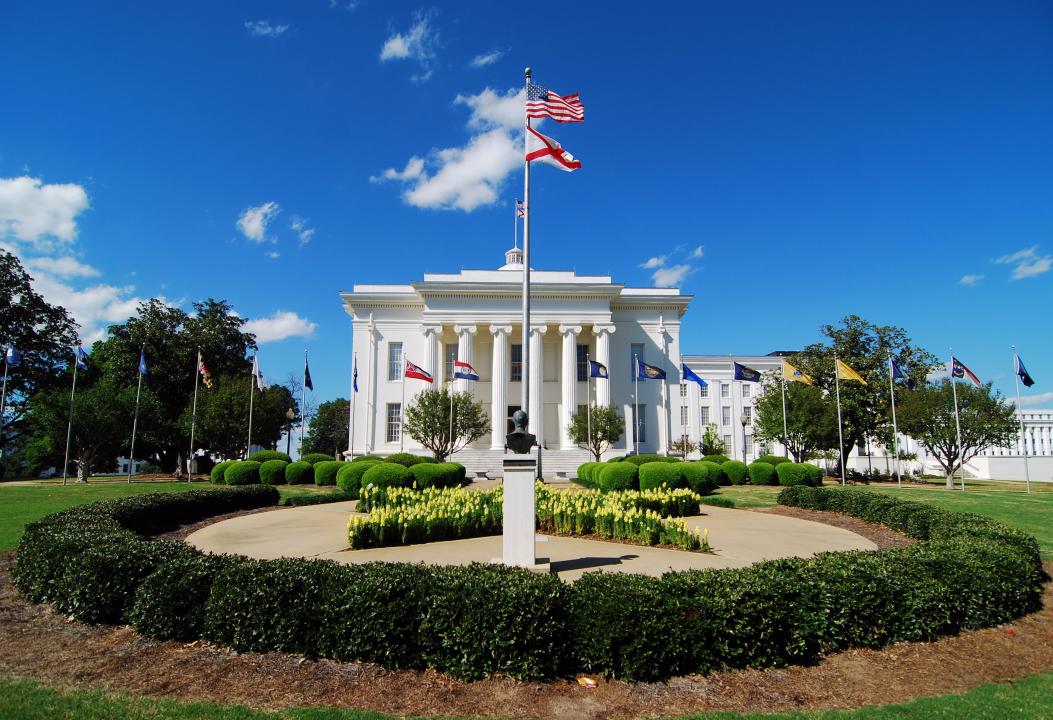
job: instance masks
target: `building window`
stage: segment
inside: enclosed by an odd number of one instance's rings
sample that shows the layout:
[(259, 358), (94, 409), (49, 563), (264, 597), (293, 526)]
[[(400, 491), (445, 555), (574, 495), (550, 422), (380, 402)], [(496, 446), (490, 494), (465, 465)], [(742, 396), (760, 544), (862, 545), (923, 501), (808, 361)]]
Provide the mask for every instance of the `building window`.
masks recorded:
[[(632, 405), (632, 425), (633, 432), (637, 435), (636, 440), (639, 443), (646, 443), (646, 405)], [(639, 423), (637, 426), (637, 412), (639, 412)]]
[(386, 440), (389, 443), (399, 442), (401, 437), (401, 403), (387, 403), (387, 419)]
[(454, 364), (458, 357), (458, 343), (444, 344), (445, 372), (445, 378), (448, 382), (453, 380)]
[(687, 392), (688, 388), (687, 383), (680, 383), (680, 398), (687, 398)]
[(747, 452), (754, 447), (753, 444), (753, 437), (749, 434), (745, 434), (745, 445), (747, 449)]
[(721, 409), (721, 420), (723, 426), (729, 426), (731, 423), (731, 406), (723, 406)]
[(511, 382), (522, 382), (522, 344), (512, 344), (510, 356), (511, 360), (510, 377)]
[(745, 406), (742, 408), (742, 412), (745, 417), (747, 425), (752, 423), (752, 406)]
[(681, 426), (686, 428), (688, 425), (688, 407), (684, 406), (681, 406), (680, 411), (680, 422)]
[(723, 437), (723, 442), (725, 450), (725, 453), (732, 453), (732, 436), (729, 434), (725, 434)]
[(726, 398), (730, 397), (730, 383), (720, 383), (720, 394), (721, 398)]
[(709, 389), (708, 385), (700, 385), (700, 398), (709, 398)]
[(637, 359), (641, 363), (645, 362), (644, 351), (644, 344), (631, 344), (631, 348), (629, 360), (630, 376), (630, 380), (635, 380), (638, 373), (638, 369), (636, 363)]
[(403, 367), (402, 356), (403, 346), (401, 342), (388, 342), (388, 381), (397, 381), (402, 379), (402, 373)]
[(710, 407), (703, 407), (699, 409), (701, 410), (700, 415), (701, 424), (703, 427), (708, 425), (710, 422)]
[(751, 398), (751, 385), (747, 382), (743, 382), (741, 385), (741, 393), (742, 398)]
[(589, 346), (578, 344), (576, 350), (577, 382), (584, 382), (588, 380), (589, 376)]

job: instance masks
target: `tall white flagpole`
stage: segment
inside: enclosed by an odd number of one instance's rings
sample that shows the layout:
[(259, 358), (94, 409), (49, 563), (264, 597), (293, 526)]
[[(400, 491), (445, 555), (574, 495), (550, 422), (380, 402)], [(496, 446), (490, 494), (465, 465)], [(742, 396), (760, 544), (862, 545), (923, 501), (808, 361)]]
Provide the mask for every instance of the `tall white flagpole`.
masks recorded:
[[(523, 225), (524, 229), (523, 272), (521, 372), (522, 399), (521, 406), (524, 412), (529, 412), (530, 402), (530, 211), (530, 162), (526, 160), (527, 150), (527, 142), (530, 126), (530, 119), (527, 115), (524, 107), (525, 124), (523, 149), (524, 157), (524, 214)], [(525, 69), (525, 89), (528, 94), (531, 81), (532, 72), (529, 67)], [(540, 418), (528, 418), (528, 425), (532, 423), (535, 428), (540, 427)], [(543, 442), (543, 438), (538, 438), (539, 443)]]
[(788, 430), (786, 404), (786, 381), (784, 376), (781, 383), (782, 403), (782, 410), (784, 430), (783, 442), (784, 446), (784, 450), (788, 451)]
[[(959, 411), (959, 407), (956, 390), (956, 384), (954, 378), (953, 371), (954, 363), (953, 348), (950, 348), (951, 354), (951, 364), (950, 368), (951, 372), (950, 381), (952, 385), (952, 393), (954, 402), (957, 444), (958, 446), (958, 457), (961, 479), (961, 490), (965, 492), (964, 463), (964, 455), (961, 438)], [(951, 485), (953, 490), (953, 474), (952, 472)]]
[(639, 398), (638, 383), (640, 367), (640, 363), (638, 355), (634, 354), (634, 417), (635, 421), (634, 436), (635, 454), (639, 456), (639, 430), (640, 426), (639, 407)]
[(69, 413), (65, 457), (63, 468), (63, 485), (67, 485), (67, 474), (70, 449), (72, 425), (73, 419), (74, 399), (79, 359), (79, 355), (75, 350), (74, 361), (74, 368), (72, 385), (69, 408)]
[(590, 355), (586, 352), (587, 367), (588, 371), (587, 380), (587, 436), (588, 440), (587, 444), (589, 449), (590, 457), (592, 452), (591, 435), (591, 415), (592, 393), (592, 372)]
[(356, 382), (357, 362), (357, 353), (353, 353), (353, 368), (352, 375), (351, 396), (349, 414), (349, 446), (348, 451), (350, 455), (350, 460), (354, 461), (354, 441), (355, 419), (355, 410), (357, 397), (357, 393), (355, 389)]
[(454, 392), (454, 381), (451, 376), (451, 379), (447, 386), (450, 402), (449, 434), (450, 447), (452, 456), (452, 450), (454, 446), (453, 427), (454, 429), (454, 420), (453, 416), (454, 412), (454, 400), (453, 396)]
[(251, 451), (251, 443), (252, 425), (253, 409), (254, 391), (257, 380), (258, 366), (258, 356), (254, 354), (253, 368), (250, 374), (250, 402), (248, 426), (248, 433), (246, 453), (246, 460), (249, 456)]
[(1015, 344), (1012, 347), (1014, 358), (1014, 373), (1017, 401), (1016, 408), (1020, 429), (1020, 441), (1024, 460), (1026, 485), (1027, 493), (1031, 493), (1028, 457), (1027, 450), (1027, 444), (1020, 400), (1021, 400), (1020, 391), (1019, 359), (1015, 349)]
[(406, 359), (404, 354), (402, 360), (402, 365), (400, 417), (400, 453), (404, 451), (404, 421), (406, 412), (405, 403), (405, 385)]
[(139, 407), (142, 379), (142, 364), (145, 347), (144, 345), (141, 350), (141, 355), (138, 370), (138, 377), (136, 402), (131, 440), (130, 454), (127, 481), (130, 485), (135, 459), (135, 445)]
[(4, 365), (3, 388), (0, 394), (0, 449), (3, 446), (5, 437), (3, 436), (4, 424), (4, 417), (6, 409), (6, 389), (8, 377), (8, 349), (4, 346)]
[(846, 474), (844, 458), (844, 452), (843, 433), (841, 411), (839, 389), (839, 373), (838, 360), (835, 354), (835, 382), (837, 405), (837, 409), (839, 433), (839, 453), (841, 469), (841, 484), (846, 485)]
[(894, 430), (894, 450), (896, 457), (896, 464), (898, 487), (902, 489), (902, 481), (899, 452), (898, 447), (898, 431), (896, 417), (896, 411), (894, 385), (894, 380), (891, 354), (888, 355), (888, 365), (890, 384), (891, 407)]
[(302, 398), (300, 437), (299, 458), (302, 459), (303, 453), (302, 447), (304, 436), (304, 429), (306, 422), (307, 407), (306, 404), (306, 393), (307, 389), (306, 384), (308, 363), (307, 365), (308, 352), (305, 348), (305, 362), (303, 375)]
[(196, 419), (196, 408), (198, 392), (198, 388), (200, 379), (201, 352), (199, 348), (197, 355), (197, 362), (194, 369), (195, 379), (192, 412), (192, 421), (189, 451), (187, 459), (188, 483), (192, 481), (193, 467), (194, 442)]

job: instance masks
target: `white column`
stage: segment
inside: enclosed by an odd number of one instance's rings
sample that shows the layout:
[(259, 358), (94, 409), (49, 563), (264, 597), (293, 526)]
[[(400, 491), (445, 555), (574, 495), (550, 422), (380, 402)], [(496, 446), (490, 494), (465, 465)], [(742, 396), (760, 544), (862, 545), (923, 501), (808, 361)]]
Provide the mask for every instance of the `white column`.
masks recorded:
[[(467, 363), (472, 364), (473, 360), (473, 337), (477, 330), (477, 326), (473, 324), (469, 325), (458, 325), (453, 326), (458, 338), (458, 360)], [(465, 392), (471, 389), (469, 385), (472, 381), (462, 379), (455, 383), (456, 392)]]
[[(596, 337), (596, 360), (608, 368), (608, 378), (614, 377), (614, 370), (611, 365), (610, 358), (610, 335), (615, 332), (615, 325), (593, 325), (593, 332)], [(596, 379), (595, 384), (595, 402), (597, 406), (609, 406), (611, 402), (611, 379), (603, 380)]]
[(430, 371), (437, 380), (441, 377), (441, 369), (440, 347), (439, 338), (442, 332), (442, 325), (425, 325), (421, 328), (425, 338), (425, 352), (423, 360), (425, 368)]
[(493, 336), (492, 375), (491, 379), (492, 391), (492, 434), (491, 449), (502, 449), (504, 445), (506, 432), (505, 417), (507, 410), (507, 385), (509, 361), (508, 356), (509, 340), (512, 329), (511, 325), (490, 325), (490, 331)]
[(528, 430), (536, 436), (539, 445), (544, 444), (543, 421), (543, 360), (542, 337), (547, 330), (547, 326), (543, 325), (531, 326), (529, 353), (530, 357), (529, 373), (530, 391), (528, 413)]
[(562, 401), (561, 426), (561, 448), (566, 449), (573, 449), (577, 446), (571, 439), (569, 431), (572, 416), (577, 408), (577, 364), (576, 341), (583, 328), (579, 325), (565, 325), (561, 324), (558, 329), (562, 336), (562, 358), (561, 379)]
[(377, 341), (374, 322), (371, 312), (367, 329), (367, 369), (366, 406), (365, 410), (366, 418), (366, 453), (372, 452), (375, 447), (377, 386), (376, 377), (378, 372)]

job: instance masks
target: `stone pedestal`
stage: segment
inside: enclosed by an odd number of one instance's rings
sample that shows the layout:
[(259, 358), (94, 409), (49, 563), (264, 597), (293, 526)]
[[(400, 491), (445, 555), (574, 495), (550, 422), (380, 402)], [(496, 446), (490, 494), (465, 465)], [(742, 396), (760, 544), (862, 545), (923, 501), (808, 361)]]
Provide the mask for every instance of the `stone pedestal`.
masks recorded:
[(536, 459), (533, 454), (505, 454), (503, 464), (503, 527), (502, 562), (506, 565), (533, 569), (536, 565), (535, 543), (536, 539), (535, 494)]

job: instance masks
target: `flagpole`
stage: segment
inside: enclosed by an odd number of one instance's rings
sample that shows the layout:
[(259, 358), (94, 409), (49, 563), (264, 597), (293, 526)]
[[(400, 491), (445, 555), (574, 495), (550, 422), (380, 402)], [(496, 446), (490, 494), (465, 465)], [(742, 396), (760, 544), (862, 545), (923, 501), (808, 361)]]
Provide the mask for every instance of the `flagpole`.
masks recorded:
[(902, 489), (902, 480), (898, 447), (898, 433), (896, 417), (896, 411), (894, 387), (894, 380), (891, 354), (888, 355), (888, 364), (890, 383), (890, 390), (892, 417), (894, 429), (894, 450), (896, 457), (896, 463), (898, 487)]
[[(521, 381), (522, 393), (521, 408), (528, 413), (530, 408), (530, 241), (530, 164), (526, 157), (527, 139), (530, 127), (530, 119), (527, 115), (525, 119), (523, 148), (524, 154), (524, 222), (523, 275), (521, 371), (522, 377)], [(531, 81), (532, 72), (529, 67), (525, 69), (525, 89), (528, 94)], [(528, 418), (528, 425), (533, 422), (535, 427), (540, 428), (540, 418)], [(538, 442), (544, 442), (541, 437)]]
[(839, 453), (841, 469), (841, 484), (846, 485), (846, 474), (844, 458), (844, 454), (843, 433), (841, 411), (839, 389), (839, 374), (838, 361), (835, 354), (835, 383), (837, 403), (837, 409), (839, 433)]
[(4, 351), (4, 365), (3, 388), (0, 394), (0, 448), (3, 447), (6, 437), (4, 434), (4, 420), (6, 408), (6, 388), (8, 377), (8, 350), (5, 346)]
[(248, 430), (247, 445), (245, 457), (248, 458), (251, 451), (251, 440), (252, 426), (253, 408), (254, 390), (257, 379), (258, 365), (258, 356), (254, 354), (253, 369), (250, 375), (250, 401), (248, 425)]
[(307, 411), (306, 400), (306, 394), (307, 366), (308, 368), (307, 362), (308, 352), (305, 348), (305, 361), (303, 377), (301, 412), (300, 441), (300, 445), (298, 453), (299, 457), (302, 459), (303, 453), (302, 444), (303, 446), (304, 430), (306, 422), (306, 415)]
[(70, 449), (71, 435), (73, 417), (74, 401), (79, 355), (75, 353), (74, 369), (71, 393), (69, 409), (69, 413), (65, 457), (63, 468), (63, 485), (67, 485), (67, 473)]
[[(1029, 464), (1027, 450), (1027, 445), (1020, 401), (1021, 400), (1020, 389), (1019, 359), (1015, 349), (1015, 344), (1012, 347), (1014, 358), (1014, 373), (1017, 401), (1016, 408), (1020, 429), (1020, 438), (1025, 468), (1025, 474), (1027, 493), (1031, 493), (1029, 470)], [(6, 365), (5, 367), (5, 382), (6, 380)]]
[(453, 416), (454, 410), (453, 387), (454, 382), (452, 379), (447, 383), (447, 387), (450, 401), (449, 433), (450, 451), (451, 456), (454, 446), (453, 429), (454, 425)]
[[(953, 348), (950, 348), (951, 354), (951, 372), (950, 381), (952, 385), (952, 393), (954, 401), (957, 443), (958, 447), (958, 457), (961, 479), (961, 490), (965, 492), (964, 465), (963, 459), (964, 455), (962, 445), (960, 427), (959, 407), (956, 390), (956, 384), (954, 380), (954, 363)], [(953, 472), (951, 480), (953, 490)]]
[(592, 392), (592, 372), (591, 359), (589, 353), (586, 353), (587, 366), (588, 370), (587, 383), (587, 436), (588, 440), (587, 444), (589, 449), (590, 457), (592, 452), (591, 435), (591, 414)]
[(634, 354), (634, 415), (635, 423), (634, 436), (635, 454), (639, 456), (639, 429), (640, 425), (639, 410), (639, 399), (638, 384), (640, 365), (638, 355)]
[(404, 438), (405, 400), (405, 383), (406, 359), (403, 355), (402, 362), (401, 394), (400, 415), (400, 453), (404, 451)]
[(198, 393), (198, 389), (200, 378), (201, 353), (199, 348), (197, 355), (197, 363), (194, 369), (194, 374), (195, 378), (192, 411), (192, 423), (190, 437), (190, 443), (187, 461), (188, 477), (188, 483), (192, 482), (193, 466), (194, 442), (196, 419), (196, 408)]
[(135, 444), (140, 397), (141, 392), (143, 359), (145, 350), (145, 344), (141, 349), (141, 356), (138, 371), (138, 377), (136, 402), (131, 440), (130, 454), (127, 481), (130, 485), (134, 466)]
[(355, 411), (357, 396), (357, 392), (355, 387), (357, 379), (356, 377), (357, 367), (357, 353), (353, 353), (353, 369), (352, 376), (351, 397), (349, 413), (349, 448), (350, 460), (354, 461), (354, 439), (355, 417)]
[[(784, 444), (784, 450), (788, 452), (788, 432), (786, 404), (786, 380), (783, 376), (781, 385), (782, 399), (782, 410), (784, 430), (783, 442)], [(785, 373), (785, 368), (783, 372)]]

